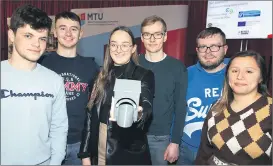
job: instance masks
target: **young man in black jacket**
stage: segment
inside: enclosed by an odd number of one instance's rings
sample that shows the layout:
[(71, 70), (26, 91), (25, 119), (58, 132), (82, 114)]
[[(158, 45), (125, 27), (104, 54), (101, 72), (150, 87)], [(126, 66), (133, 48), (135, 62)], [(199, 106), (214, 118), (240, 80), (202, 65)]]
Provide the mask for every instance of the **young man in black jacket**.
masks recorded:
[(72, 12), (66, 12), (66, 11), (56, 15), (55, 20), (55, 26), (54, 35), (58, 40), (58, 48), (56, 52), (52, 52), (47, 55), (45, 55), (40, 59), (40, 63), (46, 67), (54, 71), (63, 77), (66, 92), (67, 108), (69, 126), (67, 142), (67, 148), (66, 157), (63, 164), (68, 165), (81, 165), (81, 160), (76, 156), (79, 151), (81, 139), (81, 133), (84, 126), (85, 115), (85, 109), (87, 105), (89, 93), (93, 86), (93, 84), (99, 70), (98, 65), (94, 62), (92, 58), (88, 57), (84, 57), (77, 55), (76, 50), (76, 46), (79, 40), (82, 36), (83, 32), (81, 28), (80, 20), (79, 16)]

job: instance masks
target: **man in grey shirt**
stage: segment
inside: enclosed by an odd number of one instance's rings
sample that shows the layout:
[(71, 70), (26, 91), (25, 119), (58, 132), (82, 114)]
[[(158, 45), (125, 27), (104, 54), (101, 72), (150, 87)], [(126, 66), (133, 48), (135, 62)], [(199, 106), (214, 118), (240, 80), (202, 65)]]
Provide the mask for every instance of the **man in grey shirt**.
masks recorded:
[(65, 152), (67, 137), (68, 124), (65, 92), (63, 84), (63, 79), (56, 73), (38, 64), (37, 61), (46, 49), (47, 38), (51, 27), (52, 22), (46, 13), (35, 7), (29, 5), (25, 5), (16, 9), (12, 15), (10, 28), (8, 32), (8, 36), (13, 45), (11, 57), (7, 60), (1, 62), (1, 165), (60, 165), (65, 156)]

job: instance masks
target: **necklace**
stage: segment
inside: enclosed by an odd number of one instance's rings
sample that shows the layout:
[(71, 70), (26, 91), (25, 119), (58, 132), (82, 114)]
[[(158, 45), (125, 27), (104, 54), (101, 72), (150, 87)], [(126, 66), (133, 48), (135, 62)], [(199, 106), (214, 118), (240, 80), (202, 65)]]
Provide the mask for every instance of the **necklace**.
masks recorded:
[(122, 73), (118, 76), (117, 77), (115, 73), (115, 76), (117, 78), (119, 78), (124, 74)]
[(116, 79), (121, 77), (123, 75), (125, 71), (125, 69), (127, 65), (123, 65), (119, 66), (114, 66), (113, 69), (113, 73)]

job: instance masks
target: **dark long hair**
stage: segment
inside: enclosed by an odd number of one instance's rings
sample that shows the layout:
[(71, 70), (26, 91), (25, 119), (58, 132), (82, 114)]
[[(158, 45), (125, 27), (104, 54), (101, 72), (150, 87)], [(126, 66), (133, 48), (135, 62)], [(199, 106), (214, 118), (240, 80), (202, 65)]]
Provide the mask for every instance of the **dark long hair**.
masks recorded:
[(225, 74), (225, 78), (224, 85), (223, 89), (222, 96), (217, 102), (211, 109), (211, 111), (217, 114), (219, 114), (226, 109), (229, 104), (234, 100), (234, 97), (233, 92), (229, 84), (229, 80), (228, 73), (229, 68), (234, 59), (238, 58), (239, 57), (252, 57), (256, 62), (260, 70), (260, 73), (262, 81), (258, 84), (258, 92), (263, 95), (269, 95), (267, 88), (266, 81), (267, 83), (266, 71), (266, 67), (265, 62), (261, 55), (258, 53), (254, 51), (250, 50), (246, 51), (244, 51), (236, 53), (231, 59), (227, 66)]
[[(110, 55), (110, 51), (109, 46), (110, 40), (112, 36), (116, 31), (120, 30), (128, 33), (131, 38), (132, 42), (132, 45), (135, 46), (136, 44), (136, 42), (134, 36), (132, 32), (128, 27), (124, 26), (119, 26), (112, 30), (112, 31), (110, 35), (108, 44), (105, 52), (104, 63), (102, 68), (95, 82), (91, 95), (90, 99), (87, 106), (90, 111), (93, 106), (93, 105), (103, 101), (105, 100), (107, 96), (106, 91), (106, 87), (110, 84), (112, 73), (112, 68), (114, 65), (114, 63)], [(138, 61), (137, 51), (136, 51), (132, 54), (131, 59), (134, 63), (138, 65), (139, 64)]]

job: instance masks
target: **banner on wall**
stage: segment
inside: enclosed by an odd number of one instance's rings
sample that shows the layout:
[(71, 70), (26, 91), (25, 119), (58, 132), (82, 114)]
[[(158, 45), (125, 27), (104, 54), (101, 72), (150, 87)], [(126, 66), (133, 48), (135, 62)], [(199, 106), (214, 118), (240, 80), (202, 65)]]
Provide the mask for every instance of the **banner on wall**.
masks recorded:
[(221, 28), (225, 33), (227, 39), (239, 39), (270, 38), (270, 34), (272, 37), (272, 1), (212, 1), (208, 0), (207, 21), (207, 28), (212, 26)]
[(95, 57), (95, 60), (101, 67), (103, 63), (104, 53), (105, 48), (108, 43), (110, 32), (116, 27), (120, 25), (124, 25), (129, 27), (132, 31), (136, 39), (138, 47), (138, 52), (144, 53), (144, 49), (140, 39), (141, 31), (141, 23), (143, 20), (145, 18), (152, 15), (156, 15), (162, 17), (165, 21), (167, 25), (167, 41), (164, 45), (164, 50), (167, 54), (176, 58), (182, 61), (184, 60), (185, 51), (186, 43), (186, 33), (188, 17), (188, 5), (167, 5), (163, 6), (152, 6), (130, 7), (99, 8), (75, 9), (70, 10), (80, 16), (83, 32), (83, 36), (79, 43), (77, 47), (77, 51), (80, 55), (88, 57)]

